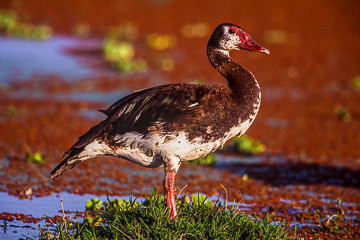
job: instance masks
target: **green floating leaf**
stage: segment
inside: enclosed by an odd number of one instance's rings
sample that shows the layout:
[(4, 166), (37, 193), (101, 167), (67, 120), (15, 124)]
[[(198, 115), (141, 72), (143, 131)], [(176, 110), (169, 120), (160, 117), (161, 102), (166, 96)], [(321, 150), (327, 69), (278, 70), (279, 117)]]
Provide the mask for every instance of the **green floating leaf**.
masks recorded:
[(24, 23), (18, 23), (12, 27), (7, 29), (7, 34), (15, 37), (34, 40), (45, 40), (49, 39), (52, 35), (53, 34), (52, 29), (48, 26), (44, 25), (40, 25), (38, 26), (30, 24)]
[(235, 137), (233, 138), (233, 142), (238, 151), (249, 154), (258, 154), (264, 152), (266, 148), (261, 142), (257, 141), (250, 137), (246, 135), (244, 135), (240, 137)]
[(359, 75), (355, 77), (354, 77), (352, 81), (352, 88), (357, 91), (359, 91), (360, 89), (360, 75)]
[(339, 105), (334, 107), (334, 112), (337, 117), (345, 122), (350, 122), (352, 118), (352, 117), (348, 109), (342, 106)]
[(48, 26), (44, 25), (35, 25), (27, 23), (19, 22), (17, 20), (17, 16), (15, 12), (11, 11), (0, 11), (0, 30), (4, 29), (7, 34), (14, 37), (35, 40), (46, 40), (50, 38), (53, 34), (53, 33), (52, 29)]
[(216, 160), (216, 155), (212, 153), (208, 154), (208, 155), (204, 157), (198, 158), (190, 162), (189, 163), (197, 165), (211, 165), (215, 164)]
[(18, 114), (18, 109), (12, 104), (11, 103), (8, 107), (6, 116), (7, 118), (11, 118)]
[(135, 52), (132, 43), (128, 42), (121, 42), (111, 39), (106, 39), (103, 44), (103, 48), (106, 61), (117, 61), (126, 62), (131, 61), (134, 56)]
[(17, 16), (15, 12), (11, 11), (7, 11), (1, 10), (0, 13), (0, 29), (6, 29), (13, 28), (17, 23)]
[(135, 56), (135, 51), (132, 42), (113, 40), (115, 39), (105, 39), (103, 46), (104, 57), (107, 61), (111, 62), (114, 67), (121, 72), (128, 73), (143, 72), (147, 70), (147, 64), (145, 60), (141, 59), (137, 59), (133, 60), (134, 54)]
[(147, 64), (145, 60), (139, 59), (131, 61), (120, 61), (116, 64), (116, 68), (121, 72), (126, 73), (145, 72), (147, 68)]
[(26, 151), (26, 158), (29, 163), (45, 163), (46, 161), (45, 157), (43, 156), (41, 152), (32, 153), (30, 149), (29, 149), (27, 150)]

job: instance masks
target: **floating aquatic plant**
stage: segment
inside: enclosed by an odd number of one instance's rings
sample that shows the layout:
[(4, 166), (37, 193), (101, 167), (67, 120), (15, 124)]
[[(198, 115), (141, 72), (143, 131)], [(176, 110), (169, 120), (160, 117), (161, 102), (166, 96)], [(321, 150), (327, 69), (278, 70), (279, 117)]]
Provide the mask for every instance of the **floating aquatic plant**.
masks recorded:
[(135, 52), (132, 42), (120, 41), (113, 39), (105, 39), (103, 46), (103, 50), (105, 59), (110, 62), (113, 66), (121, 72), (125, 73), (129, 73), (140, 72), (146, 71), (147, 65), (145, 60), (139, 59), (133, 59)]
[(12, 104), (11, 103), (8, 107), (6, 115), (7, 118), (11, 118), (18, 114), (18, 109)]
[(189, 162), (185, 162), (188, 163), (198, 165), (211, 165), (215, 164), (216, 160), (216, 155), (212, 153), (208, 154), (207, 156), (195, 159), (195, 160)]
[(246, 135), (244, 135), (240, 137), (234, 137), (233, 139), (233, 143), (237, 150), (243, 153), (250, 154), (258, 154), (264, 152), (266, 148), (261, 142), (254, 139)]
[(360, 75), (357, 76), (352, 79), (352, 88), (355, 90), (360, 91)]
[(350, 122), (352, 118), (352, 117), (348, 109), (342, 106), (338, 105), (334, 107), (334, 112), (337, 117), (345, 122)]
[(15, 12), (11, 11), (0, 10), (0, 29), (6, 29), (13, 28), (17, 23), (17, 14), (16, 16)]
[(46, 161), (46, 159), (40, 151), (35, 153), (32, 153), (30, 149), (27, 149), (26, 152), (26, 158), (27, 162), (32, 163), (45, 163)]
[(143, 72), (147, 70), (147, 64), (145, 60), (141, 59), (134, 59), (135, 53), (134, 45), (132, 41), (136, 39), (138, 34), (137, 29), (130, 23), (129, 23), (116, 27), (112, 27), (107, 34), (103, 43), (103, 50), (105, 59), (110, 62), (113, 67), (119, 71), (123, 73), (128, 73)]
[(176, 37), (172, 35), (168, 34), (160, 34), (152, 33), (154, 34), (150, 34), (147, 38), (147, 45), (151, 48), (159, 51), (163, 51), (174, 47), (176, 43)]
[(0, 11), (0, 30), (4, 30), (7, 35), (15, 37), (20, 38), (35, 40), (46, 40), (52, 36), (53, 32), (51, 28), (49, 26), (45, 25), (35, 25), (27, 23), (19, 22), (16, 13), (12, 11)]

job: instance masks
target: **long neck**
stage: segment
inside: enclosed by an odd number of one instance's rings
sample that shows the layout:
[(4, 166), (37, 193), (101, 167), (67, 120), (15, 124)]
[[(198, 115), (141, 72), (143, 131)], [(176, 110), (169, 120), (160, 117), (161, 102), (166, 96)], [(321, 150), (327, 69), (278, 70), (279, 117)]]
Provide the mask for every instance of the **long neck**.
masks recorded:
[(207, 49), (207, 53), (209, 60), (214, 68), (226, 78), (228, 82), (229, 87), (236, 98), (246, 99), (252, 101), (260, 101), (260, 88), (254, 76), (251, 72), (234, 61), (231, 58), (228, 51), (219, 50), (215, 47), (208, 45)]

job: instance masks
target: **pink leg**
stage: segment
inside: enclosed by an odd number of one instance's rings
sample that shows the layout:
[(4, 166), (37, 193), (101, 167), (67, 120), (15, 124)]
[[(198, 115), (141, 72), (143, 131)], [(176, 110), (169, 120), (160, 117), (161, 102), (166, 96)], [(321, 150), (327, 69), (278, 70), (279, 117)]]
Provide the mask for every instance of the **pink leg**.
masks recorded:
[(174, 184), (175, 182), (175, 172), (173, 171), (169, 171), (171, 172), (166, 172), (164, 182), (164, 193), (167, 201), (167, 205), (169, 209), (170, 220), (171, 219), (176, 218), (177, 214), (175, 199), (175, 194), (176, 192)]

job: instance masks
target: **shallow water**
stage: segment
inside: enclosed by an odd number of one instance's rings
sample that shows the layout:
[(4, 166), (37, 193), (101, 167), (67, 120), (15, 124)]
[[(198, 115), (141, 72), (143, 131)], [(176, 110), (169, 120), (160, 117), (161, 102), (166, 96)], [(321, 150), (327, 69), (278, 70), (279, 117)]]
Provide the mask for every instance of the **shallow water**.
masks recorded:
[[(20, 199), (14, 196), (9, 195), (4, 192), (0, 192), (0, 213), (22, 213), (37, 218), (60, 216), (62, 216), (61, 200), (63, 200), (64, 211), (85, 211), (85, 205), (88, 200), (93, 198), (97, 198), (103, 202), (107, 200), (107, 196), (98, 196), (91, 194), (78, 195), (64, 192), (43, 197), (32, 197), (32, 199)], [(0, 239), (18, 239), (24, 235), (31, 237), (38, 235), (38, 224), (44, 227), (43, 219), (39, 223), (29, 222), (25, 222), (16, 220), (7, 222), (7, 229), (5, 233), (3, 227), (0, 232)], [(118, 198), (128, 200), (129, 196), (110, 196), (109, 199)], [(73, 216), (73, 214), (66, 213), (66, 216)], [(3, 219), (0, 224), (4, 224)]]
[(38, 74), (47, 75), (58, 75), (69, 81), (87, 77), (95, 73), (91, 68), (86, 67), (75, 58), (64, 53), (65, 48), (73, 47), (79, 44), (79, 39), (65, 36), (55, 36), (46, 41), (33, 41), (10, 38), (0, 36), (0, 85), (7, 85), (9, 81), (16, 79), (27, 79)]

